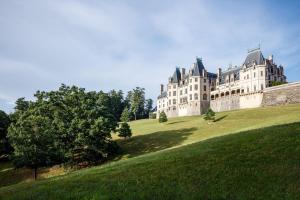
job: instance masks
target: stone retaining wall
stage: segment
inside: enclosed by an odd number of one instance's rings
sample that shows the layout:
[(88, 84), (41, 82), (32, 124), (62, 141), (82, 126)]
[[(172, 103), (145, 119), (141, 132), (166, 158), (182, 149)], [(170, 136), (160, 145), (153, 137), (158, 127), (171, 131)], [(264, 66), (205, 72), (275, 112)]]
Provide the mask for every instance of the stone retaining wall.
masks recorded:
[(294, 83), (290, 83), (273, 87), (267, 88), (264, 91), (263, 95), (262, 106), (270, 106), (287, 104), (300, 103), (300, 82), (292, 82)]

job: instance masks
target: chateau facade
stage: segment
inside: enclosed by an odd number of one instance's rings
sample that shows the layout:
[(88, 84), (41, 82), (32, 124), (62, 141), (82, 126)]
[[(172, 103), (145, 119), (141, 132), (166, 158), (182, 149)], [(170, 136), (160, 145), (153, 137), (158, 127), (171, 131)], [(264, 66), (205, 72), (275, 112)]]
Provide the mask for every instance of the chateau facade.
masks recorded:
[(283, 67), (274, 63), (272, 55), (267, 58), (264, 57), (259, 47), (258, 49), (249, 50), (245, 60), (241, 66), (229, 66), (228, 70), (223, 71), (219, 67), (216, 73), (211, 73), (206, 70), (200, 58), (196, 58), (196, 61), (188, 71), (184, 68), (176, 68), (174, 74), (169, 78), (166, 89), (164, 89), (164, 85), (161, 85), (161, 92), (157, 99), (157, 118), (160, 112), (164, 111), (168, 117), (182, 116), (199, 115), (204, 113), (210, 107), (217, 112), (222, 111), (246, 108), (252, 108), (261, 106), (263, 97), (263, 93), (265, 89), (277, 83), (286, 83), (286, 78)]

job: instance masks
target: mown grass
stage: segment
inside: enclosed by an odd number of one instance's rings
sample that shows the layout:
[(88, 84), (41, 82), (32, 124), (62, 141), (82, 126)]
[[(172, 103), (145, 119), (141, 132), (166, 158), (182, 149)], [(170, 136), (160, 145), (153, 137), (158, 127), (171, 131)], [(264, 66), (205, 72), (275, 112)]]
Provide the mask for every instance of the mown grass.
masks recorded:
[[(201, 116), (186, 117), (170, 118), (168, 122), (160, 125), (157, 120), (139, 120), (130, 123), (134, 136), (130, 139), (121, 139), (115, 136), (114, 137), (119, 143), (123, 150), (121, 155), (117, 157), (109, 164), (95, 168), (98, 171), (109, 170), (108, 166), (133, 164), (140, 159), (145, 162), (154, 155), (162, 156), (171, 149), (194, 143), (218, 136), (226, 135), (243, 131), (265, 127), (296, 122), (300, 122), (300, 104), (262, 108), (217, 113), (216, 122), (212, 123), (203, 120)], [(16, 170), (12, 168), (11, 163), (0, 163), (0, 187), (25, 182), (31, 182), (33, 179), (32, 171), (28, 169), (24, 168)], [(39, 171), (39, 179), (43, 179), (67, 173), (63, 168), (56, 166), (51, 168), (44, 168)], [(15, 187), (13, 186), (2, 189), (0, 196), (5, 193), (10, 196), (11, 194), (5, 190), (10, 190)], [(77, 190), (82, 190), (86, 187), (84, 185)], [(74, 172), (69, 175), (64, 177), (74, 176)], [(143, 158), (133, 158), (140, 155)], [(25, 188), (16, 185), (22, 190)], [(82, 176), (86, 176), (84, 170)], [(49, 179), (50, 182), (55, 179)], [(39, 184), (39, 180), (38, 182), (33, 184)], [(129, 163), (126, 162), (127, 158)]]
[(0, 198), (5, 199), (300, 199), (300, 123), (285, 124), (259, 129), (246, 131), (239, 133), (215, 138), (177, 148), (147, 154), (137, 157), (71, 173), (67, 175), (46, 180), (0, 188)]
[(119, 158), (125, 159), (130, 158), (147, 153), (180, 146), (197, 142), (210, 138), (235, 133), (242, 131), (277, 125), (300, 121), (300, 104), (293, 104), (295, 105), (290, 105), (241, 110), (217, 113), (216, 116), (216, 122), (211, 122), (209, 123), (200, 116), (170, 118), (167, 123), (159, 124), (157, 120), (140, 120), (129, 123), (133, 132), (133, 136), (130, 140), (119, 139), (115, 136), (123, 150), (123, 154)]

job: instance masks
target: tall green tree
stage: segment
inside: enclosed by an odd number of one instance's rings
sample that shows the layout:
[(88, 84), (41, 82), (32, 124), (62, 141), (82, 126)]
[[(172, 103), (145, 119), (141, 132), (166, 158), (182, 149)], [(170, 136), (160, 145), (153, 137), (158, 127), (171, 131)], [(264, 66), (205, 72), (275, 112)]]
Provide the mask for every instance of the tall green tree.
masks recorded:
[(134, 114), (134, 118), (135, 120), (140, 116), (142, 116), (144, 112), (145, 96), (145, 90), (144, 88), (136, 87), (132, 92), (130, 96), (130, 108), (133, 114)]
[(125, 103), (122, 90), (117, 91), (113, 90), (109, 92), (110, 102), (111, 100), (111, 106), (112, 112), (115, 117), (119, 122), (120, 120), (121, 115), (126, 105), (125, 104)]
[(122, 113), (121, 117), (121, 121), (124, 122), (129, 122), (130, 120), (130, 112), (128, 108), (126, 107), (125, 107)]
[(0, 158), (4, 155), (5, 155), (9, 154), (11, 150), (12, 150), (7, 137), (7, 130), (10, 124), (10, 120), (9, 117), (4, 111), (0, 110)]
[(16, 167), (28, 167), (34, 170), (34, 179), (38, 178), (37, 177), (37, 171), (39, 167), (47, 166), (58, 162), (60, 157), (59, 153), (59, 149), (57, 147), (55, 139), (55, 131), (51, 125), (51, 121), (48, 117), (44, 117), (34, 112), (39, 112), (38, 109), (33, 108), (30, 110), (28, 110), (23, 113), (18, 120), (17, 123), (12, 124), (9, 128), (9, 138), (14, 149), (13, 156), (13, 162)]
[[(67, 86), (62, 84), (58, 90), (49, 92), (37, 91), (35, 95), (36, 100), (28, 103), (29, 108), (21, 110), (16, 109), (16, 113), (15, 118), (9, 131), (9, 138), (17, 149), (14, 156), (17, 166), (41, 166), (44, 164), (59, 162), (68, 162), (74, 164), (78, 164), (82, 163), (93, 164), (104, 160), (117, 151), (117, 146), (111, 137), (111, 133), (116, 131), (117, 125), (117, 120), (113, 112), (112, 103), (112, 99), (110, 95), (101, 91), (99, 92), (86, 92), (84, 88), (80, 88), (75, 86)], [(54, 143), (55, 149), (48, 152), (41, 149), (43, 156), (48, 159), (36, 162), (37, 159), (33, 156), (35, 151), (29, 151), (34, 147), (37, 149), (41, 148), (36, 144), (41, 139), (41, 144), (46, 143), (45, 145)], [(33, 142), (21, 143), (22, 139), (18, 140), (18, 138), (29, 138), (37, 136), (37, 140), (29, 140)], [(34, 121), (37, 119), (44, 119), (45, 123), (41, 123), (40, 120)], [(27, 156), (26, 152), (30, 152), (32, 156)], [(29, 161), (36, 164), (29, 165)], [(37, 157), (40, 157), (38, 153)], [(52, 155), (56, 155), (54, 158)]]
[(151, 117), (149, 116), (153, 108), (153, 100), (151, 99), (147, 99), (145, 102), (145, 116), (143, 117), (147, 118)]

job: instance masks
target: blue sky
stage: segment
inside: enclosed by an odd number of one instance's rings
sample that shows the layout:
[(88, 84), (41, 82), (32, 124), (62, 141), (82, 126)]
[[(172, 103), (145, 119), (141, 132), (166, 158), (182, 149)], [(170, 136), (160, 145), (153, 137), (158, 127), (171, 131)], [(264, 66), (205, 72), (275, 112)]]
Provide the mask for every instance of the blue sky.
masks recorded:
[(129, 1), (87, 0), (83, 1), (53, 0), (28, 0), (24, 1), (14, 0), (0, 0), (0, 109), (10, 112), (14, 106), (14, 101), (20, 97), (32, 98), (33, 93), (37, 90), (48, 90), (57, 89), (61, 83), (78, 85), (89, 90), (103, 90), (120, 89), (127, 91), (137, 86), (144, 87), (148, 98), (155, 99), (159, 92), (159, 83), (167, 83), (167, 78), (172, 74), (176, 66), (190, 68), (196, 57), (201, 57), (208, 71), (215, 72), (218, 67), (226, 68), (229, 64), (240, 65), (245, 58), (248, 48), (258, 47), (259, 42), (265, 57), (273, 53), (275, 62), (284, 66), (288, 81), (300, 80), (300, 1), (220, 1), (179, 1), (174, 0), (140, 1), (136, 0)]

